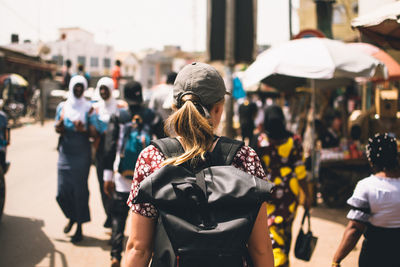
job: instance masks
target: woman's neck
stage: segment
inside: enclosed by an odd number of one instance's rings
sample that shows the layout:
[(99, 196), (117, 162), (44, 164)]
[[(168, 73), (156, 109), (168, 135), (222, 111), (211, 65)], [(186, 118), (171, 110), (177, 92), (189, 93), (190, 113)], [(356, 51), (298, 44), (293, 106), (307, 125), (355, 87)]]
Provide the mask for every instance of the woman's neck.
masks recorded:
[(383, 178), (396, 178), (400, 177), (400, 171), (398, 170), (392, 170), (388, 171), (383, 171), (375, 173), (375, 177), (376, 176)]

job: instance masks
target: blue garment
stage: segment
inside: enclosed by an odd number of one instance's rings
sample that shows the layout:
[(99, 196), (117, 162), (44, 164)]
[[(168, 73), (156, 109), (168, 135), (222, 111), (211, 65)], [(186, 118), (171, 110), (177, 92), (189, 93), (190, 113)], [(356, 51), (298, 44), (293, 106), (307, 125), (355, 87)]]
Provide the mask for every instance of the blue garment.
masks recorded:
[[(57, 196), (56, 198), (59, 205), (66, 217), (79, 223), (82, 223), (90, 221), (90, 215), (88, 202), (89, 198), (88, 181), (89, 171), (91, 163), (91, 147), (88, 134), (75, 131), (75, 128), (72, 121), (64, 119), (65, 132), (60, 137), (58, 149), (59, 153), (58, 165), (58, 183)], [(63, 103), (60, 103), (57, 109), (56, 120), (60, 119), (62, 111)], [(89, 124), (91, 120), (89, 114), (86, 114)]]
[(244, 98), (246, 95), (245, 91), (243, 87), (242, 83), (238, 77), (235, 77), (233, 80), (233, 91), (232, 95), (236, 100), (242, 98)]
[[(107, 131), (110, 120), (106, 121), (101, 120), (99, 115), (97, 112), (93, 112), (93, 115), (90, 115), (89, 120), (90, 118), (91, 123), (95, 126), (96, 130), (101, 134), (103, 134)], [(126, 110), (122, 108), (118, 108), (117, 116), (121, 111), (125, 111)]]
[[(88, 121), (90, 125), (96, 125), (97, 121), (97, 117), (96, 114), (92, 113), (92, 114), (87, 113), (86, 116), (86, 121)], [(67, 118), (64, 118), (64, 126), (66, 130), (75, 131), (75, 126), (73, 122)], [(58, 121), (60, 118), (63, 111), (63, 107), (65, 102), (62, 102), (57, 106), (56, 111), (56, 116), (55, 120)], [(88, 129), (88, 125), (84, 125), (86, 126), (86, 129)]]
[(96, 115), (96, 121), (94, 125), (97, 131), (101, 134), (103, 134), (108, 128), (108, 122), (103, 121), (97, 118), (99, 117)]
[(3, 111), (0, 111), (0, 151), (5, 151), (7, 146), (6, 134), (8, 125), (8, 121), (7, 116)]

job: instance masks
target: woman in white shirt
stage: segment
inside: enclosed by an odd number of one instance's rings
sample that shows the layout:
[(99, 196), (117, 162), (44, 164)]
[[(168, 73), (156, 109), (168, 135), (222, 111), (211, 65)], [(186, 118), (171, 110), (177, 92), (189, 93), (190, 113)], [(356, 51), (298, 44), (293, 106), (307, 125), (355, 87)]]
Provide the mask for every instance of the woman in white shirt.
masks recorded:
[(360, 254), (359, 261), (359, 266), (364, 267), (375, 266), (396, 267), (400, 267), (400, 257), (398, 256), (400, 245), (400, 175), (396, 139), (386, 134), (377, 134), (374, 138), (370, 139), (367, 148), (367, 156), (372, 168), (374, 174), (358, 182), (352, 197), (347, 202), (351, 207), (347, 217), (350, 220), (344, 234), (341, 242), (333, 258), (332, 266), (340, 266), (340, 263), (355, 246), (363, 233), (364, 235), (364, 240)]

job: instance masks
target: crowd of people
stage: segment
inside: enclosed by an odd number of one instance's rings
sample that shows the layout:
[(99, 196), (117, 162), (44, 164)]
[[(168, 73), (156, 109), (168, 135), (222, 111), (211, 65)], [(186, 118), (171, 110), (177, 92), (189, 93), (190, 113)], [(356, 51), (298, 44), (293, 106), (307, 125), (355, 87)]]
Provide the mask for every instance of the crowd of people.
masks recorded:
[[(301, 138), (287, 129), (284, 113), (279, 105), (270, 105), (262, 109), (262, 120), (261, 127), (254, 122), (260, 110), (254, 103), (245, 102), (239, 111), (248, 113), (247, 122), (242, 124), (243, 140), (248, 139), (248, 144), (218, 136), (216, 132), (224, 110), (224, 98), (226, 91), (223, 79), (212, 66), (202, 63), (193, 63), (184, 67), (178, 74), (170, 73), (165, 84), (156, 89), (148, 107), (144, 105), (142, 86), (137, 80), (126, 83), (123, 87), (124, 101), (114, 98), (112, 93), (120, 78), (102, 77), (95, 86), (99, 101), (92, 103), (82, 96), (88, 85), (87, 79), (82, 74), (70, 77), (68, 99), (57, 107), (55, 130), (59, 135), (58, 186), (57, 201), (68, 221), (63, 231), (68, 234), (76, 223), (76, 230), (70, 241), (76, 243), (83, 239), (82, 223), (90, 221), (88, 179), (93, 148), (102, 202), (106, 216), (104, 227), (112, 228), (111, 245), (111, 267), (120, 266), (126, 221), (130, 211), (131, 228), (125, 251), (125, 266), (155, 266), (281, 266), (289, 266), (289, 254), (292, 237), (292, 225), (299, 202), (300, 190), (305, 194), (303, 204), (308, 211), (311, 207), (312, 198), (307, 185), (307, 173)], [(257, 192), (265, 192), (265, 198), (259, 199), (250, 208), (247, 201), (227, 210), (232, 213), (224, 217), (225, 223), (230, 217), (241, 218), (244, 206), (250, 213), (246, 217), (250, 222), (251, 226), (241, 243), (247, 252), (235, 257), (225, 251), (215, 255), (202, 248), (191, 247), (191, 240), (168, 234), (171, 226), (166, 221), (177, 214), (166, 216), (159, 199), (144, 198), (143, 182), (152, 183), (153, 198), (165, 195), (165, 190), (155, 181), (162, 173), (173, 170), (172, 175), (162, 176), (173, 186), (176, 196), (163, 196), (173, 203), (178, 203), (182, 209), (202, 197), (196, 195), (185, 203), (179, 203), (181, 195), (193, 194), (198, 187), (205, 192), (205, 198), (215, 200), (214, 189), (221, 194), (230, 187), (234, 187), (228, 195), (233, 196), (238, 183), (207, 189), (207, 175), (213, 174), (210, 167), (221, 165), (233, 166), (236, 171), (267, 182), (263, 184), (256, 183)], [(394, 255), (395, 241), (400, 232), (400, 205), (398, 196), (400, 192), (400, 176), (395, 139), (387, 135), (376, 135), (370, 140), (367, 151), (368, 158), (373, 169), (373, 175), (359, 182), (353, 195), (348, 202), (352, 208), (348, 216), (350, 221), (342, 241), (333, 259), (332, 266), (338, 266), (355, 245), (363, 233), (365, 237), (360, 257), (360, 266), (390, 266), (400, 266)], [(204, 215), (204, 209), (199, 207), (200, 215), (190, 211), (196, 221), (199, 215), (198, 237), (203, 239), (201, 232), (213, 229), (217, 234), (219, 228), (208, 221), (218, 222), (218, 216), (212, 214)], [(340, 123), (333, 115), (331, 125), (322, 139), (327, 146), (336, 142), (336, 131)], [(178, 171), (167, 166), (180, 166), (195, 177), (189, 186), (179, 179)], [(159, 244), (160, 238), (174, 244), (172, 252)], [(189, 222), (182, 225), (181, 231), (190, 233)], [(226, 265), (214, 265), (222, 259)], [(239, 197), (250, 197), (248, 191)], [(175, 249), (177, 241), (183, 249)], [(165, 147), (158, 140), (167, 140)], [(197, 250), (197, 256), (190, 255), (193, 250)], [(233, 201), (225, 196), (224, 201)], [(219, 168), (216, 175), (223, 171)], [(234, 226), (237, 220), (232, 220)]]
[[(74, 243), (80, 242), (83, 238), (82, 224), (90, 221), (88, 179), (92, 154), (94, 158), (102, 201), (106, 217), (103, 227), (112, 229), (111, 244), (111, 254), (113, 266), (119, 266), (123, 244), (125, 225), (129, 209), (126, 203), (130, 192), (134, 169), (138, 153), (148, 145), (150, 139), (165, 136), (161, 130), (164, 121), (162, 117), (168, 117), (168, 112), (172, 112), (171, 107), (164, 109), (160, 97), (152, 101), (152, 109), (144, 107), (142, 87), (139, 82), (133, 81), (126, 83), (123, 90), (124, 100), (116, 100), (112, 93), (115, 89), (116, 81), (108, 77), (103, 77), (98, 81), (95, 92), (96, 103), (85, 99), (84, 92), (88, 86), (87, 78), (82, 75), (73, 75), (68, 83), (69, 87), (68, 97), (66, 101), (59, 104), (57, 108), (55, 129), (59, 136), (58, 182), (57, 199), (58, 204), (69, 221), (64, 228), (64, 233), (69, 233), (76, 223), (76, 229), (70, 240)], [(177, 73), (171, 72), (168, 77), (166, 86), (174, 82)], [(132, 149), (132, 145), (137, 147), (136, 156)], [(172, 98), (172, 91), (166, 90), (166, 94), (171, 93)], [(137, 143), (131, 143), (137, 139), (141, 141)], [(135, 138), (131, 137), (136, 134)], [(125, 168), (122, 172), (121, 168)]]

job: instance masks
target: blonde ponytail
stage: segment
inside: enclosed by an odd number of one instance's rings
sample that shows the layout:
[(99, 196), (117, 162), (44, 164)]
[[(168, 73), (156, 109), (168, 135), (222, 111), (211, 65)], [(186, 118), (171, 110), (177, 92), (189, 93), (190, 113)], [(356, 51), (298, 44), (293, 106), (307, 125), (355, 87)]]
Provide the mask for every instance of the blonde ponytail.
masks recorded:
[(205, 153), (211, 149), (213, 145), (214, 134), (213, 133), (213, 127), (207, 118), (204, 117), (198, 110), (193, 102), (198, 101), (194, 95), (187, 95), (184, 99), (184, 104), (167, 119), (165, 125), (165, 130), (171, 134), (171, 129), (174, 129), (176, 135), (180, 136), (185, 152), (185, 153), (177, 157), (166, 159), (161, 165), (179, 165), (187, 161), (200, 158), (204, 160), (205, 158)]

